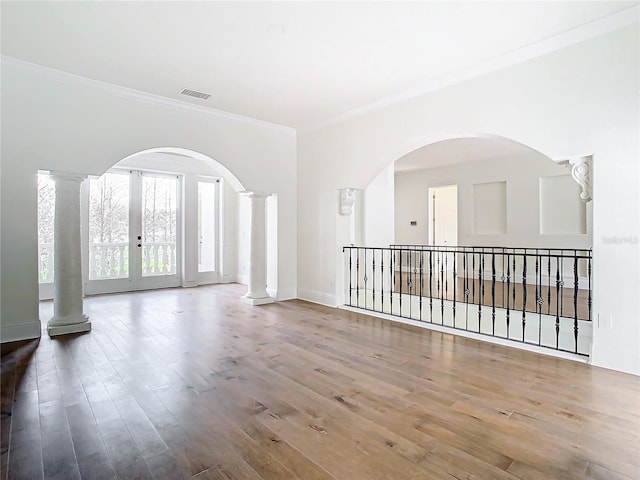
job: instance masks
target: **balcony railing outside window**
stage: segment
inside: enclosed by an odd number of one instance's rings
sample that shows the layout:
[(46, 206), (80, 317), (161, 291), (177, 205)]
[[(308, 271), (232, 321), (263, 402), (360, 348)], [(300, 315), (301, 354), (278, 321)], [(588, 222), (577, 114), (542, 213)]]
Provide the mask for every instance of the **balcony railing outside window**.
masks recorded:
[[(88, 262), (89, 268), (89, 279), (95, 280), (129, 278), (129, 243), (94, 243), (90, 245)], [(154, 243), (147, 243), (142, 245), (142, 261), (141, 272), (143, 276), (164, 275), (175, 275), (177, 271), (176, 258), (176, 244), (171, 242), (158, 242)], [(53, 282), (55, 265), (54, 258), (53, 243), (40, 243), (39, 248), (39, 283), (48, 283)]]

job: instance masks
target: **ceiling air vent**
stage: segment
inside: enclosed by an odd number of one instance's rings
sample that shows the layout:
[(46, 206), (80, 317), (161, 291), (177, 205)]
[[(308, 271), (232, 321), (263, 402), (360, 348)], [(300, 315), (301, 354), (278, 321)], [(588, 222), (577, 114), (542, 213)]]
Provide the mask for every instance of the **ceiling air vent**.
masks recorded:
[(203, 99), (207, 99), (212, 95), (204, 93), (184, 88), (180, 93), (181, 94), (198, 98)]

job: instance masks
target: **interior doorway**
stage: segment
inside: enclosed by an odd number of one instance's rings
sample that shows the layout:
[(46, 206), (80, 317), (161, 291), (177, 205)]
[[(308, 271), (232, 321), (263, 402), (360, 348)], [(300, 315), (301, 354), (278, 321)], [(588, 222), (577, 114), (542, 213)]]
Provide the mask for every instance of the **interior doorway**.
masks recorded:
[(441, 246), (457, 246), (458, 242), (458, 204), (457, 185), (449, 185), (445, 186), (431, 187), (428, 190), (428, 225), (427, 229), (428, 235), (427, 244)]

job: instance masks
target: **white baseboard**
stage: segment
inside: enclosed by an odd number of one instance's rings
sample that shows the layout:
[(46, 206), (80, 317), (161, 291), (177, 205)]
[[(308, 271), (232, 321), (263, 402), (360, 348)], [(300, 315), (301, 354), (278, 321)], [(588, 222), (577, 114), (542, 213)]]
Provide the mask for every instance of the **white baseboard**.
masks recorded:
[(233, 282), (245, 285), (248, 285), (249, 281), (248, 275), (235, 275), (234, 278)]
[(15, 325), (3, 325), (0, 334), (0, 339), (1, 343), (32, 339), (41, 337), (42, 331), (42, 326), (39, 320), (33, 322), (23, 323)]
[(335, 295), (329, 294), (322, 292), (306, 289), (298, 288), (297, 293), (297, 298), (311, 302), (327, 306), (333, 307), (337, 306)]
[(297, 291), (298, 290), (294, 287), (290, 288), (278, 289), (277, 294), (277, 300), (280, 301), (288, 300), (298, 298)]

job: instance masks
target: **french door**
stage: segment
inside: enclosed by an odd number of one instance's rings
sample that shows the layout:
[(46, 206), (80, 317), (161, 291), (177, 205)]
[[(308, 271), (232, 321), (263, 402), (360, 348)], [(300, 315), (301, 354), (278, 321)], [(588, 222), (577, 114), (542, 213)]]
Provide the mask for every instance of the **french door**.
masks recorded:
[(129, 170), (114, 170), (88, 182), (88, 208), (85, 214), (85, 293), (91, 294), (173, 287), (180, 285), (181, 246), (180, 197), (180, 176)]

